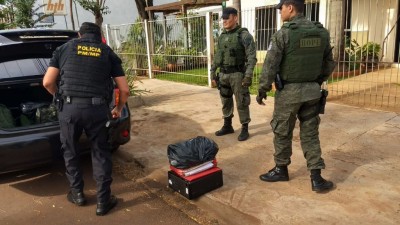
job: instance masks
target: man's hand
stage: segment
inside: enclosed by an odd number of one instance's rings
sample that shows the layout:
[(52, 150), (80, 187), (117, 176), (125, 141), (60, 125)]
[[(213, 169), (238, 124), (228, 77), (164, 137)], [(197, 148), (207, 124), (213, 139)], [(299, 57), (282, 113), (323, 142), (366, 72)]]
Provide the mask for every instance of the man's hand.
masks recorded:
[(265, 102), (264, 104), (263, 99), (265, 100), (267, 99), (267, 95), (266, 92), (260, 89), (258, 91), (258, 96), (257, 94), (256, 100), (259, 105), (265, 105)]
[(219, 89), (219, 75), (218, 73), (216, 74), (212, 74), (212, 78), (211, 83), (212, 88), (216, 88), (215, 87)]
[(112, 118), (112, 119), (116, 119), (121, 117), (122, 108), (120, 108), (117, 106), (113, 108), (111, 112)]
[(242, 86), (248, 88), (246, 87), (250, 87), (252, 83), (252, 78), (250, 77), (245, 76), (242, 80)]
[(217, 87), (217, 83), (216, 80), (212, 79), (211, 82), (211, 86), (212, 88), (216, 88)]

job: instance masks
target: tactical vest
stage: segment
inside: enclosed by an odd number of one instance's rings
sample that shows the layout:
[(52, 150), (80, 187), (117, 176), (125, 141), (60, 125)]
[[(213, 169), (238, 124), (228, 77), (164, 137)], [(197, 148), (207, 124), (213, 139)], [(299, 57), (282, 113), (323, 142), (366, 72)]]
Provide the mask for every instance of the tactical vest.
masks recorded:
[(296, 24), (296, 22), (288, 22), (283, 25), (282, 29), (289, 29), (289, 46), (285, 50), (280, 69), (280, 73), (282, 80), (295, 83), (315, 81), (321, 73), (322, 66), (325, 48), (329, 39), (329, 35), (319, 22), (314, 22), (314, 24)]
[(109, 101), (110, 93), (110, 88), (112, 84), (112, 80), (110, 75), (111, 71), (111, 65), (109, 59), (110, 49), (105, 45), (96, 41), (88, 39), (81, 39), (83, 38), (70, 41), (69, 49), (67, 52), (68, 56), (65, 63), (61, 68), (61, 78), (59, 88), (60, 94), (64, 96), (83, 97), (102, 97)]
[(219, 65), (221, 67), (235, 67), (240, 68), (244, 67), (246, 59), (245, 49), (242, 43), (240, 35), (242, 31), (247, 31), (247, 28), (237, 28), (232, 32), (225, 32), (220, 35), (218, 42), (218, 52), (216, 56), (216, 65)]

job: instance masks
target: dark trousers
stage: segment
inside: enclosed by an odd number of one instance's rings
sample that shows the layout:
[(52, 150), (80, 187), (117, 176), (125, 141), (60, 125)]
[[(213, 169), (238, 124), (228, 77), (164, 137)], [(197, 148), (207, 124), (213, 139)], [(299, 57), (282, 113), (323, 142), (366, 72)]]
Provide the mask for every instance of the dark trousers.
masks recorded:
[[(282, 99), (275, 97), (274, 111), (271, 126), (274, 133), (274, 145), (275, 149), (274, 158), (276, 165), (281, 166), (286, 166), (291, 163), (292, 147), (293, 131), (298, 117), (300, 121), (300, 141), (304, 156), (307, 161), (307, 167), (309, 170), (314, 169), (324, 169), (325, 165), (324, 160), (321, 156), (321, 150), (319, 136), (319, 130), (320, 118), (317, 112), (319, 109), (319, 99), (316, 99), (305, 102), (292, 103), (288, 103)], [(301, 118), (308, 118), (304, 120)]]
[(112, 170), (111, 147), (108, 141), (108, 129), (104, 126), (108, 119), (109, 109), (106, 104), (99, 105), (83, 104), (70, 104), (64, 103), (62, 111), (59, 114), (60, 127), (61, 129), (60, 136), (66, 169), (66, 175), (69, 181), (71, 190), (76, 191), (83, 191), (84, 183), (82, 176), (82, 172), (79, 164), (80, 158), (80, 150), (78, 146), (79, 139), (83, 131), (91, 142), (91, 152), (93, 172), (93, 176), (97, 186), (97, 202), (104, 202), (109, 199), (111, 191), (110, 187), (112, 182)]

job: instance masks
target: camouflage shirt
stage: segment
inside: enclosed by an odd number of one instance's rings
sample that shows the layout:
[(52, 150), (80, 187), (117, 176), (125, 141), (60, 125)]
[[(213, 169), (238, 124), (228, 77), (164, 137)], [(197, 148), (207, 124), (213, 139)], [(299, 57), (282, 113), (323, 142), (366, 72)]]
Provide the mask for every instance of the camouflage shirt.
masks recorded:
[[(276, 74), (279, 73), (281, 64), (285, 50), (289, 45), (289, 29), (282, 28), (273, 35), (270, 42), (260, 78), (259, 89), (266, 92), (270, 91), (272, 87), (272, 83), (274, 82)], [(276, 94), (292, 102), (301, 102), (315, 99), (320, 97), (320, 86), (315, 82), (307, 82), (303, 83), (294, 83), (286, 84), (283, 90)], [(326, 81), (332, 72), (335, 66), (331, 50), (332, 49), (328, 41), (325, 49), (322, 68), (321, 69), (321, 74), (317, 80)], [(302, 15), (298, 15), (292, 18), (291, 22), (302, 23), (313, 23), (308, 20)]]
[[(252, 78), (253, 76), (253, 71), (255, 66), (257, 62), (256, 53), (256, 46), (252, 35), (247, 31), (242, 31), (240, 35), (241, 39), (241, 43), (242, 43), (245, 49), (246, 61), (245, 66), (246, 70), (245, 72), (245, 76)], [(213, 63), (211, 67), (211, 74), (214, 78), (216, 70), (220, 66), (215, 64), (215, 56), (214, 59)], [(230, 31), (222, 30), (224, 31), (221, 33), (225, 33), (232, 32)], [(236, 28), (232, 30), (233, 32)], [(238, 24), (239, 28), (241, 27)]]

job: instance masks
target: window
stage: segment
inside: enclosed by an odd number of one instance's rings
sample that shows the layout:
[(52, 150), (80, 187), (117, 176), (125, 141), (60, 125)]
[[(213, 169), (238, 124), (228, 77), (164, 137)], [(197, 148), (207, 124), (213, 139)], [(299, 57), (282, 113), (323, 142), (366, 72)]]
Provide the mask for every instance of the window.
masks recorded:
[(276, 20), (277, 16), (277, 10), (273, 7), (262, 7), (260, 8), (256, 8), (256, 16), (255, 20), (256, 28), (256, 42), (257, 50), (267, 50), (272, 36), (277, 30), (277, 24)]
[(304, 16), (308, 19), (312, 21), (319, 21), (319, 13), (320, 3), (318, 2), (314, 2), (310, 3), (306, 3), (304, 6)]

